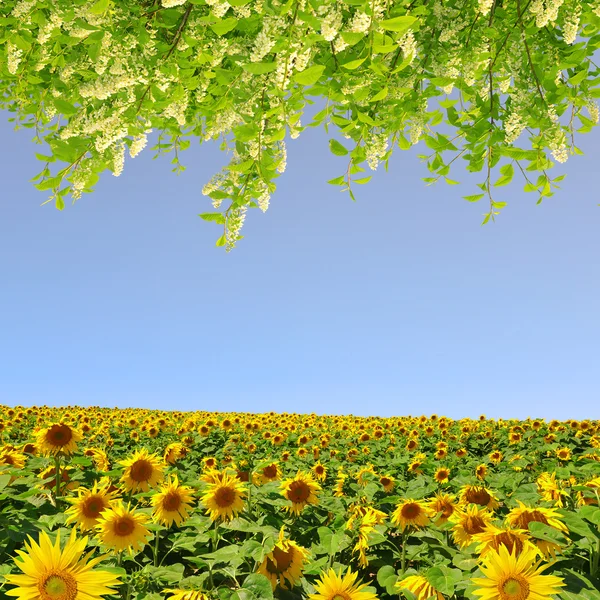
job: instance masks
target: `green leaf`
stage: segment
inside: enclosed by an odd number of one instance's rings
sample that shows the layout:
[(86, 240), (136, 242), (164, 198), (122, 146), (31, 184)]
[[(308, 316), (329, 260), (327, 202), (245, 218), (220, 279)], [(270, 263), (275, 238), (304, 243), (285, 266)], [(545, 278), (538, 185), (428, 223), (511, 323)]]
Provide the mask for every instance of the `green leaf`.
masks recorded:
[(456, 584), (463, 580), (463, 572), (459, 569), (454, 569), (444, 566), (430, 568), (426, 573), (426, 577), (430, 584), (438, 591), (445, 595), (450, 596), (454, 594)]
[(339, 156), (343, 156), (347, 155), (349, 151), (344, 147), (341, 143), (334, 139), (329, 139), (329, 148), (333, 154)]
[(348, 70), (354, 70), (358, 68), (366, 59), (367, 58), (361, 58), (363, 59), (358, 59), (350, 61), (341, 65), (341, 67), (342, 67)]
[(473, 195), (463, 196), (463, 198), (469, 202), (476, 202), (482, 199), (485, 195), (485, 194), (481, 193), (483, 194), (477, 194)]
[(255, 573), (247, 577), (244, 582), (241, 589), (236, 592), (232, 598), (237, 594), (238, 600), (271, 600), (273, 597), (273, 592), (271, 584), (268, 578), (261, 574)]
[(92, 14), (99, 15), (104, 13), (107, 9), (109, 4), (109, 0), (98, 0), (89, 10)]
[(198, 215), (201, 218), (206, 221), (217, 222), (215, 223), (221, 224), (225, 224), (225, 216), (221, 213), (203, 213)]
[(293, 78), (299, 84), (308, 86), (315, 84), (319, 80), (325, 69), (325, 65), (315, 65), (302, 71), (296, 73)]
[(502, 175), (494, 184), (495, 187), (498, 187), (506, 185), (512, 181), (514, 174), (514, 168), (511, 164), (507, 164), (500, 168), (500, 172)]
[(53, 98), (53, 102), (58, 111), (67, 116), (75, 114), (79, 110), (75, 106), (68, 102), (60, 98)]
[(275, 62), (258, 62), (256, 63), (248, 63), (243, 65), (242, 68), (247, 72), (253, 74), (262, 74), (271, 72), (275, 70), (277, 66)]
[(215, 244), (216, 247), (221, 247), (226, 245), (226, 238), (225, 234), (220, 237), (217, 240)]
[(389, 31), (393, 31), (402, 34), (406, 33), (417, 21), (416, 17), (406, 16), (400, 16), (391, 19), (380, 21), (379, 24), (382, 28)]
[(231, 31), (236, 27), (239, 21), (233, 17), (228, 18), (220, 21), (209, 26), (216, 35), (222, 36)]

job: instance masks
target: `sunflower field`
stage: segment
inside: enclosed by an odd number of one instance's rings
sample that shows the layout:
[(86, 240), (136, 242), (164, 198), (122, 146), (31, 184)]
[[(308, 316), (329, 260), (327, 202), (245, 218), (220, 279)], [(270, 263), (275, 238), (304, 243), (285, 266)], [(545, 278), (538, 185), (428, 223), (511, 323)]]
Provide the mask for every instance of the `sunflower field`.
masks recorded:
[(382, 418), (374, 417), (155, 411), (141, 409), (0, 407), (0, 600), (94, 600), (119, 597), (125, 600), (372, 600), (394, 598), (447, 600), (600, 600), (600, 421), (491, 420), (486, 418), (453, 420), (441, 416)]

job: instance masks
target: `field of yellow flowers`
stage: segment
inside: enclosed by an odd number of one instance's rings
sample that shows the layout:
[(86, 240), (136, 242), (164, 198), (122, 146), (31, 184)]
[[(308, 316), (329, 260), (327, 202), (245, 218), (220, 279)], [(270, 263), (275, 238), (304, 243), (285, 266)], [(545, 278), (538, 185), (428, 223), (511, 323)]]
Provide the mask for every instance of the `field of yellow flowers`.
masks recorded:
[(0, 600), (94, 600), (113, 597), (128, 600), (301, 600), (451, 599), (488, 600), (600, 600), (600, 421), (489, 420), (484, 417), (455, 421), (442, 416), (383, 418), (372, 417), (155, 411), (137, 409), (0, 407)]

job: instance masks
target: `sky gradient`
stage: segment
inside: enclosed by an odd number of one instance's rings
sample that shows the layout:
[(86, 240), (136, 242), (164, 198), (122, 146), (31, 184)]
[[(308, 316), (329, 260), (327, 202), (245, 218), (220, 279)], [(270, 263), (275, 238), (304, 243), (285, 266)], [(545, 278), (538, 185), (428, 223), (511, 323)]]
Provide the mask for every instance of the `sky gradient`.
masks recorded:
[(134, 159), (127, 158), (121, 178), (104, 172), (96, 191), (60, 212), (42, 202), (48, 197), (27, 181), (41, 169), (30, 129), (15, 132), (6, 112), (0, 115), (2, 198), (0, 226), (0, 404), (128, 406), (177, 410), (271, 411), (379, 415), (443, 414), (453, 418), (486, 416), (509, 418), (600, 418), (600, 197), (597, 184), (600, 133), (581, 136), (577, 145), (586, 152), (553, 171), (568, 174), (557, 194), (536, 207), (534, 194), (525, 194), (520, 183), (498, 189), (498, 199), (509, 203), (495, 223), (480, 227), (485, 205), (466, 203), (460, 196), (475, 193), (478, 177), (468, 176), (460, 163), (452, 178), (469, 184), (426, 186), (420, 179), (428, 174), (416, 155), (423, 152), (423, 143), (409, 152), (396, 151), (387, 174), (381, 165), (368, 185), (356, 187), (357, 203), (325, 182), (345, 172), (346, 160), (329, 154), (326, 132), (312, 128), (288, 143), (288, 167), (266, 213), (250, 210), (239, 246), (229, 254), (214, 246), (220, 227), (200, 220), (196, 214), (213, 210), (201, 187), (229, 160), (215, 145), (193, 145), (181, 157), (188, 170), (178, 177), (171, 173), (170, 155), (153, 161), (150, 148)]

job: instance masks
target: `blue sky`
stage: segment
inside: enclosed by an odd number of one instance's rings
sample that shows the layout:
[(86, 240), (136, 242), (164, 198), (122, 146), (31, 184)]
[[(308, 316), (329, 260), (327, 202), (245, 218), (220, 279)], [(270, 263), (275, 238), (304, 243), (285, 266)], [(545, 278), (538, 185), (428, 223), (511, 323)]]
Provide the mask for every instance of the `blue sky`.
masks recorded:
[(460, 165), (452, 177), (471, 184), (426, 186), (419, 178), (428, 175), (417, 156), (424, 148), (394, 154), (387, 174), (381, 165), (368, 185), (357, 187), (357, 203), (325, 182), (345, 172), (345, 159), (330, 155), (325, 131), (310, 129), (288, 144), (288, 165), (266, 214), (250, 210), (243, 233), (247, 236), (231, 254), (213, 246), (219, 227), (200, 220), (196, 214), (213, 210), (201, 187), (229, 159), (214, 145), (193, 145), (181, 157), (188, 170), (178, 177), (170, 172), (169, 156), (153, 161), (149, 147), (134, 160), (128, 158), (121, 178), (105, 172), (96, 191), (59, 213), (28, 180), (41, 169), (29, 129), (15, 132), (3, 112), (0, 127), (4, 150), (0, 170), (3, 183), (0, 228), (0, 404), (25, 404), (129, 406), (185, 410), (272, 411), (391, 415), (443, 414), (455, 418), (485, 414), (491, 417), (600, 418), (600, 262), (600, 196), (597, 185), (599, 133), (581, 136), (578, 144), (587, 154), (572, 158), (555, 174), (568, 173), (559, 193), (539, 206), (520, 184), (499, 189), (498, 199), (510, 203), (495, 224), (480, 227), (485, 205), (466, 203), (460, 196), (478, 192)]

